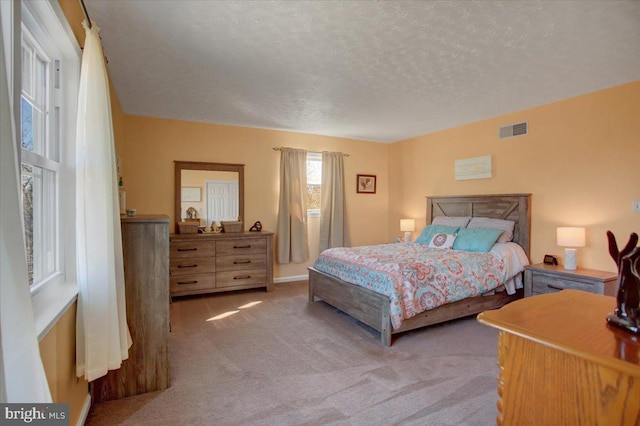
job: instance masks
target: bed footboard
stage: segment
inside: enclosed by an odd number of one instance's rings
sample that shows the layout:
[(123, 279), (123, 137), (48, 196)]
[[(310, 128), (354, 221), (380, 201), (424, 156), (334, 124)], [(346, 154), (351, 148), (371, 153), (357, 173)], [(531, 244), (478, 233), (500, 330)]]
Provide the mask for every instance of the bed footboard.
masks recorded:
[(386, 346), (391, 346), (391, 335), (476, 314), (482, 311), (499, 308), (512, 301), (523, 297), (523, 289), (518, 290), (516, 294), (510, 296), (504, 291), (491, 296), (478, 296), (451, 303), (422, 313), (403, 321), (399, 329), (394, 331), (390, 322), (390, 301), (388, 297), (374, 292), (368, 289), (346, 282), (309, 267), (309, 302), (314, 302), (316, 297), (342, 311), (373, 328), (381, 333), (381, 342)]
[(390, 320), (390, 302), (389, 298), (365, 288), (338, 279), (310, 267), (309, 272), (309, 302), (314, 302), (316, 297), (320, 299), (380, 332), (383, 345), (390, 346), (392, 330)]

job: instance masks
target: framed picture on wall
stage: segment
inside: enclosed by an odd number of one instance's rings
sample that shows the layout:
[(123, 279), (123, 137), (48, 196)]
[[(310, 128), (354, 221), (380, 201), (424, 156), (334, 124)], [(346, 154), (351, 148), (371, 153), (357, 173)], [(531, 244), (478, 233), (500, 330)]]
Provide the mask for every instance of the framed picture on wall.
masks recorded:
[(201, 202), (201, 187), (181, 187), (181, 202)]
[(376, 194), (376, 175), (371, 175), (357, 174), (357, 193), (363, 193)]

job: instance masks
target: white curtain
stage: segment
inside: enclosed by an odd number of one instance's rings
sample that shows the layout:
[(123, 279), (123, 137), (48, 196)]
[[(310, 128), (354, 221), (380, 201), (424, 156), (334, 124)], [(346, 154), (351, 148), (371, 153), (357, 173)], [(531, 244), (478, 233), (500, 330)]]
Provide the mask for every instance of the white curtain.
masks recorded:
[(104, 375), (110, 370), (119, 368), (122, 361), (128, 358), (128, 349), (132, 344), (126, 321), (126, 314), (121, 229), (119, 213), (114, 141), (110, 103), (109, 84), (97, 25), (93, 24), (90, 30), (85, 24), (86, 36), (82, 60), (78, 106), (76, 170), (76, 206), (77, 224), (76, 235), (78, 286), (79, 286), (76, 347), (77, 375), (91, 381)]
[[(0, 33), (0, 121), (0, 300), (0, 402), (47, 403), (52, 401), (40, 355), (28, 281), (23, 219), (21, 211), (21, 196), (16, 134), (8, 78), (12, 73), (8, 72), (6, 57), (11, 58), (11, 50), (5, 27)], [(2, 23), (12, 21), (5, 15)], [(2, 13), (7, 13), (7, 9), (1, 7)]]
[(323, 152), (322, 157), (321, 212), (319, 243), (320, 252), (331, 247), (349, 247), (347, 216), (346, 211), (346, 195), (344, 185), (344, 169), (343, 154), (339, 152)]
[(278, 263), (283, 264), (292, 262), (299, 263), (307, 261), (309, 257), (307, 226), (307, 183), (306, 150), (282, 148), (280, 163), (280, 193), (277, 232), (277, 253)]

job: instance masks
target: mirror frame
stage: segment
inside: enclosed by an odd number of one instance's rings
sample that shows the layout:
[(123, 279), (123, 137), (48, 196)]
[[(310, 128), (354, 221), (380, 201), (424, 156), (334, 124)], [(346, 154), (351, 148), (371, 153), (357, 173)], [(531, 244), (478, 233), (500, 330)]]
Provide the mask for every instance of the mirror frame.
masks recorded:
[(181, 174), (182, 170), (192, 170), (215, 171), (234, 172), (238, 172), (239, 200), (239, 215), (242, 219), (241, 233), (244, 231), (245, 216), (244, 215), (244, 164), (217, 163), (185, 161), (174, 161), (175, 165), (175, 196), (174, 200), (175, 206), (174, 214), (175, 224), (175, 232), (178, 232), (177, 223), (181, 221)]

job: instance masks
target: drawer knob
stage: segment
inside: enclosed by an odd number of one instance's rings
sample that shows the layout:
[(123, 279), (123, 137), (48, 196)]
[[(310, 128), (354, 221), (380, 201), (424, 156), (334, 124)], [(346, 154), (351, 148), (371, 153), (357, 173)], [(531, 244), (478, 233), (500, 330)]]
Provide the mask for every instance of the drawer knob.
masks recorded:
[(549, 284), (547, 286), (552, 289), (557, 290), (564, 290), (564, 288), (562, 287), (557, 286)]
[(235, 280), (248, 279), (252, 277), (249, 275), (246, 275), (242, 276), (235, 276), (233, 279)]
[(195, 264), (191, 264), (193, 265), (179, 265), (176, 267), (181, 268), (195, 268), (199, 265)]
[(250, 264), (251, 262), (251, 260), (245, 260), (241, 261), (234, 261), (233, 264)]
[(198, 282), (197, 280), (194, 280), (190, 281), (180, 281), (176, 283), (179, 285), (184, 285), (197, 284)]
[(234, 245), (233, 248), (236, 249), (246, 249), (251, 248), (251, 245), (247, 245), (241, 246)]
[(196, 251), (199, 249), (195, 248), (179, 248), (176, 250), (180, 252), (191, 251)]

